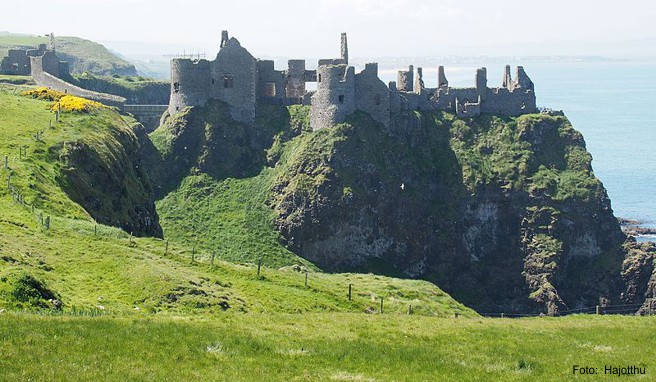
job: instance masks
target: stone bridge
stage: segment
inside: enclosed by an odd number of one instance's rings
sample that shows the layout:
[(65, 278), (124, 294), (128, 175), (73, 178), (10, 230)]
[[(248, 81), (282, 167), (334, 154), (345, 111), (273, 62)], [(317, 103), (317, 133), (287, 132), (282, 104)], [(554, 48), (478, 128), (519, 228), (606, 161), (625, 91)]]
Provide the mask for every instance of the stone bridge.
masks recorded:
[(131, 114), (146, 128), (148, 132), (154, 131), (159, 125), (161, 117), (168, 108), (168, 105), (134, 105), (126, 104), (120, 109), (123, 111)]

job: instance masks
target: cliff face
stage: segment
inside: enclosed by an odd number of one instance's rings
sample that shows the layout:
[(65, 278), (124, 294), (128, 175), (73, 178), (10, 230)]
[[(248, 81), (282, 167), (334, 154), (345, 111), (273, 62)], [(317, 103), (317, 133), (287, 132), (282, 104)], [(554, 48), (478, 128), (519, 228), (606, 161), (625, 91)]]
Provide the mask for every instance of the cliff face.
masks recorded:
[(51, 155), (58, 157), (60, 164), (60, 172), (59, 183), (72, 200), (80, 204), (94, 219), (103, 224), (120, 227), (129, 233), (139, 236), (149, 236), (162, 237), (162, 229), (159, 224), (159, 218), (155, 209), (152, 185), (139, 157), (140, 147), (136, 134), (114, 113), (103, 113), (92, 120), (98, 130), (105, 131), (101, 135), (64, 143), (51, 149)]
[(272, 190), (271, 204), (277, 213), (276, 225), (293, 251), (329, 271), (353, 270), (423, 278), (434, 282), (461, 301), (481, 311), (543, 311), (551, 313), (566, 309), (594, 305), (603, 297), (618, 303), (623, 284), (620, 274), (624, 237), (610, 207), (610, 202), (602, 185), (594, 176), (582, 136), (572, 128), (566, 118), (543, 115), (528, 115), (516, 118), (480, 117), (472, 119), (456, 119), (448, 114), (415, 113), (398, 117), (389, 129), (372, 121), (367, 115), (355, 113), (347, 123), (319, 131), (305, 138), (284, 163), (281, 175)]
[[(605, 303), (640, 303), (653, 294), (653, 251), (628, 245), (613, 212), (605, 190), (591, 169), (591, 159), (582, 137), (563, 116), (535, 114), (512, 118), (489, 116), (461, 119), (447, 113), (413, 112), (398, 116), (386, 128), (363, 113), (354, 113), (344, 124), (309, 132), (308, 107), (261, 107), (255, 126), (247, 126), (232, 121), (224, 104), (212, 101), (202, 108), (192, 108), (169, 118), (153, 135), (141, 137), (142, 157), (160, 199), (172, 192), (193, 199), (180, 182), (190, 176), (202, 175), (230, 200), (210, 212), (210, 202), (196, 201), (207, 216), (240, 216), (265, 200), (273, 212), (272, 223), (263, 210), (257, 238), (268, 229), (278, 231), (287, 249), (327, 271), (358, 271), (430, 280), (478, 312), (557, 312)], [(160, 202), (170, 219), (193, 219), (200, 211), (186, 213), (176, 206), (172, 197)], [(197, 234), (174, 221), (165, 221), (181, 239)], [(273, 247), (263, 243), (251, 257), (275, 259)], [(207, 248), (224, 247), (231, 234), (220, 239), (207, 239)], [(252, 224), (243, 223), (237, 230), (249, 230)], [(204, 186), (198, 186), (204, 193), (215, 194)]]

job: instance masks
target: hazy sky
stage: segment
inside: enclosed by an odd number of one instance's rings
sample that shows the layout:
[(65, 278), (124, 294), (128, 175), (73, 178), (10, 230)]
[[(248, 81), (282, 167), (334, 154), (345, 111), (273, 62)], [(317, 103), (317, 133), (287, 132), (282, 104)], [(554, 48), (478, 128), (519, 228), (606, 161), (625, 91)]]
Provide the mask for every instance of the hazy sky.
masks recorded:
[[(16, 33), (72, 35), (99, 41), (126, 41), (155, 42), (206, 51), (210, 56), (216, 52), (221, 30), (226, 29), (256, 56), (333, 56), (338, 52), (339, 32), (348, 32), (351, 55), (372, 57), (447, 54), (450, 47), (491, 45), (546, 46), (570, 45), (574, 43), (590, 44), (649, 38), (656, 38), (656, 2), (652, 0), (554, 0), (546, 1), (524, 0), (442, 0), (430, 1), (408, 0), (282, 0), (271, 1), (249, 0), (213, 1), (186, 0), (56, 0), (31, 0), (29, 16), (5, 18), (0, 22), (0, 29)], [(0, 9), (20, 8), (20, 2), (0, 0)]]

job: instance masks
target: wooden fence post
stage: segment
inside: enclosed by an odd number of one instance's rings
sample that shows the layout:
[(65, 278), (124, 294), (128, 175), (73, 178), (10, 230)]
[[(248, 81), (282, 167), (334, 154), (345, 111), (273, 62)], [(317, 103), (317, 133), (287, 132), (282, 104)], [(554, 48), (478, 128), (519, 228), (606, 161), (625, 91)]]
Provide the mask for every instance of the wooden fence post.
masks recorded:
[(167, 239), (166, 242), (165, 251), (165, 255), (168, 254), (169, 244), (169, 239)]
[(352, 284), (349, 283), (348, 288), (348, 301), (351, 301), (352, 299)]
[(261, 257), (258, 261), (257, 268), (257, 276), (259, 279), (261, 268), (262, 263), (262, 259)]
[(308, 271), (306, 271), (305, 274), (305, 286), (307, 289), (308, 285)]
[(595, 311), (596, 315), (600, 315), (600, 312), (601, 310), (599, 305), (597, 305)]
[(380, 297), (380, 314), (383, 314), (383, 297)]

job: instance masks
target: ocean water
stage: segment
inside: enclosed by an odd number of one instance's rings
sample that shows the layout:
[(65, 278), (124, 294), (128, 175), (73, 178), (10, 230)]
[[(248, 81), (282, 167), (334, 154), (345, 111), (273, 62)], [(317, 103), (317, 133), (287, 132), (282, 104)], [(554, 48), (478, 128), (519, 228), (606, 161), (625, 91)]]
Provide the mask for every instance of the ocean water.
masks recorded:
[[(535, 84), (537, 105), (563, 111), (576, 129), (583, 133), (589, 151), (593, 157), (592, 163), (595, 174), (604, 184), (612, 201), (612, 207), (617, 217), (640, 220), (645, 227), (656, 228), (656, 136), (656, 62), (620, 61), (605, 61), (601, 62), (581, 61), (577, 62), (531, 62), (523, 63), (524, 68)], [(475, 67), (485, 66), (488, 70), (488, 87), (501, 86), (504, 65), (500, 63), (481, 63), (475, 66), (447, 65), (445, 69), (451, 86), (474, 86)], [(436, 87), (436, 70), (424, 69), (424, 78), (427, 87)], [(395, 80), (395, 70), (380, 70), (380, 76), (384, 81)], [(640, 240), (654, 240), (656, 237), (644, 237)]]

